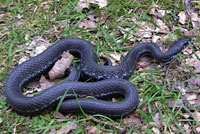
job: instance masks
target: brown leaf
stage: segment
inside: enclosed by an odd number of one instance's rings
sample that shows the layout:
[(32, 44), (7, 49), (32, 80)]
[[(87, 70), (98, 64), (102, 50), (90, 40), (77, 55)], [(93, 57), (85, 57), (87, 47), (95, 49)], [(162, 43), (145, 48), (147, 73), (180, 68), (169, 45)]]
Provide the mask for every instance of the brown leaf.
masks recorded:
[(40, 82), (41, 89), (43, 90), (48, 88), (54, 86), (54, 85), (51, 81), (47, 80), (44, 76), (41, 76), (39, 83)]
[(200, 126), (196, 128), (196, 133), (200, 133)]
[(154, 15), (155, 17), (162, 18), (165, 14), (166, 11), (164, 10), (160, 10), (158, 5), (154, 4), (151, 10), (150, 9), (150, 14)]
[(99, 131), (97, 127), (92, 127), (92, 128), (89, 132), (88, 134), (102, 134), (102, 131)]
[(190, 0), (184, 0), (185, 7), (187, 12), (191, 19), (192, 23), (194, 29), (199, 29), (200, 23), (200, 17), (199, 19), (197, 12), (196, 14), (194, 9), (195, 8), (193, 8)]
[(53, 128), (51, 128), (49, 134), (56, 134), (56, 130)]
[(38, 36), (36, 36), (32, 41), (25, 44), (28, 51), (25, 51), (30, 54), (31, 57), (33, 57), (39, 54), (45, 50), (47, 50), (45, 49), (51, 45), (48, 40), (46, 40)]
[(186, 100), (190, 101), (198, 99), (197, 98), (197, 94), (195, 93), (186, 93), (185, 96)]
[(65, 119), (65, 117), (62, 113), (58, 112), (56, 114), (56, 119)]
[(143, 69), (153, 69), (153, 67), (151, 65), (151, 61), (152, 61), (150, 57), (148, 57), (144, 56), (146, 57), (141, 57), (139, 60), (137, 68), (138, 69), (142, 68)]
[(98, 8), (102, 8), (106, 6), (107, 6), (107, 0), (89, 0), (90, 2), (91, 3), (96, 4), (100, 7)]
[[(182, 107), (180, 106), (184, 105), (184, 103), (183, 99), (179, 99), (176, 105), (177, 108)], [(168, 104), (169, 107), (172, 108), (173, 108), (176, 102), (177, 101), (169, 101)]]
[(158, 27), (156, 30), (156, 31), (165, 32), (169, 31), (169, 29), (164, 22), (160, 19), (154, 19), (155, 22)]
[(93, 21), (89, 20), (85, 20), (81, 22), (80, 22), (78, 26), (78, 27), (82, 27), (81, 28), (83, 27), (88, 28), (93, 28), (97, 27), (96, 23)]
[(196, 111), (192, 113), (194, 117), (194, 119), (198, 121), (199, 123), (200, 121), (200, 113)]
[(182, 24), (185, 24), (186, 22), (186, 15), (184, 11), (182, 11), (178, 14), (179, 18), (179, 22)]
[(78, 4), (77, 5), (77, 9), (82, 10), (84, 8), (89, 8), (90, 3), (96, 4), (100, 7), (98, 8), (102, 8), (106, 6), (107, 6), (107, 0), (79, 0)]
[(160, 130), (158, 128), (154, 127), (152, 129), (154, 133), (155, 134), (160, 134)]
[(79, 1), (77, 5), (77, 9), (80, 10), (84, 9), (85, 8), (89, 8), (89, 4), (90, 4), (88, 0), (79, 0)]
[(28, 83), (29, 84), (25, 87), (33, 89), (34, 88), (39, 88), (40, 84), (38, 81), (35, 81)]
[(77, 127), (77, 125), (75, 124), (69, 124), (71, 125), (64, 126), (60, 128), (60, 129), (56, 131), (56, 134), (66, 134), (70, 132), (71, 130), (75, 130)]
[(28, 58), (29, 57), (25, 56), (21, 58), (20, 58), (18, 62), (18, 65), (28, 60)]
[(134, 126), (138, 127), (142, 125), (139, 115), (135, 112), (133, 112), (133, 113), (128, 116), (130, 117), (127, 117), (123, 120), (124, 124), (131, 125), (136, 125)]
[(159, 122), (160, 120), (160, 113), (156, 113), (154, 116), (154, 120), (155, 122)]
[(116, 61), (120, 61), (121, 57), (121, 54), (116, 52), (114, 53), (110, 53), (110, 56), (116, 60)]
[(200, 73), (200, 61), (198, 61), (200, 60), (196, 61), (194, 65), (195, 69), (194, 71), (197, 73)]
[(200, 86), (200, 78), (197, 78), (193, 76), (192, 77), (188, 82), (188, 88), (192, 89), (193, 88), (196, 86)]
[(96, 18), (95, 21), (99, 24), (104, 24), (107, 20), (109, 16), (110, 18), (110, 15), (108, 14), (103, 13), (105, 12), (101, 12), (101, 16)]
[(54, 80), (54, 79), (63, 77), (67, 68), (69, 68), (69, 67), (71, 64), (73, 57), (71, 54), (67, 53), (64, 52), (61, 57), (61, 59), (57, 61), (53, 67), (48, 73), (50, 80)]

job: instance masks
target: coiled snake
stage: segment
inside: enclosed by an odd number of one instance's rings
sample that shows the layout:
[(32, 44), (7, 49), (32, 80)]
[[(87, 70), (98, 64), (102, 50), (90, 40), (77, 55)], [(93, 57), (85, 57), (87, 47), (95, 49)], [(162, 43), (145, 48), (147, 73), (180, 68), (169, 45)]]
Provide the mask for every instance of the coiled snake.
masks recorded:
[[(130, 50), (123, 60), (120, 65), (114, 66), (110, 65), (108, 66), (104, 66), (97, 63), (97, 57), (91, 47), (90, 43), (82, 39), (76, 38), (65, 38), (57, 42), (50, 47), (42, 53), (34, 57), (14, 68), (7, 78), (5, 85), (5, 90), (4, 90), (7, 100), (11, 107), (19, 113), (26, 115), (35, 115), (40, 113), (51, 107), (55, 106), (63, 96), (66, 91), (67, 93), (63, 102), (60, 107), (60, 111), (64, 113), (75, 112), (80, 111), (80, 107), (86, 112), (103, 114), (112, 117), (120, 117), (128, 114), (137, 108), (138, 103), (139, 99), (137, 90), (134, 85), (127, 81), (123, 80), (129, 77), (132, 73), (135, 68), (138, 58), (142, 56), (147, 54), (152, 55), (152, 57), (161, 62), (165, 62), (173, 60), (188, 44), (191, 39), (188, 37), (183, 37), (177, 41), (171, 46), (167, 52), (162, 53), (158, 46), (152, 43), (141, 43)], [(22, 93), (22, 89), (27, 83), (31, 81), (35, 78), (47, 72), (61, 55), (65, 51), (67, 51), (79, 53), (80, 57), (80, 63), (81, 71), (88, 76), (102, 81), (84, 83), (75, 81), (76, 77), (69, 80), (65, 80), (61, 83), (47, 89), (40, 94), (30, 97), (24, 96)], [(100, 100), (100, 98), (114, 95), (115, 94), (120, 94), (124, 96), (123, 100), (119, 102), (111, 102), (103, 100)], [(86, 95), (92, 95), (98, 99), (80, 98), (75, 100), (75, 94), (79, 97)]]

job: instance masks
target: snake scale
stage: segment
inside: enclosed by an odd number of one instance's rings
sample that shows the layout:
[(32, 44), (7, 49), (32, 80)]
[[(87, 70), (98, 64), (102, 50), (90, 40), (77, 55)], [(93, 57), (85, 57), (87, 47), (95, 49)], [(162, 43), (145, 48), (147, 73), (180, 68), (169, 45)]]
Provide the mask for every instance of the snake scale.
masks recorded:
[[(187, 37), (182, 37), (171, 46), (167, 52), (163, 53), (157, 45), (153, 43), (141, 43), (131, 49), (120, 64), (115, 66), (110, 65), (106, 66), (98, 64), (97, 60), (97, 56), (93, 50), (92, 46), (89, 42), (79, 38), (65, 38), (55, 43), (40, 54), (19, 65), (13, 69), (6, 79), (4, 92), (6, 96), (8, 104), (17, 112), (24, 115), (36, 115), (52, 107), (56, 106), (64, 94), (66, 92), (67, 92), (63, 102), (61, 105), (59, 110), (63, 113), (77, 112), (80, 111), (80, 106), (85, 112), (92, 113), (97, 113), (116, 118), (127, 115), (136, 109), (139, 101), (139, 98), (137, 90), (134, 85), (123, 79), (127, 79), (132, 73), (135, 68), (137, 60), (144, 55), (150, 55), (158, 61), (161, 62), (166, 62), (171, 61), (188, 45), (191, 38)], [(26, 84), (38, 77), (47, 72), (60, 57), (64, 51), (75, 52), (79, 54), (80, 58), (80, 67), (84, 75), (100, 80), (96, 82), (87, 82), (89, 83), (75, 81), (79, 75), (73, 77), (73, 70), (69, 79), (49, 88), (37, 95), (29, 97), (23, 95), (22, 90)], [(111, 96), (116, 94), (120, 94), (125, 97), (120, 102), (112, 102), (100, 98)], [(87, 95), (93, 96), (98, 99), (84, 98), (81, 97)], [(80, 99), (76, 99), (76, 94), (77, 96)]]

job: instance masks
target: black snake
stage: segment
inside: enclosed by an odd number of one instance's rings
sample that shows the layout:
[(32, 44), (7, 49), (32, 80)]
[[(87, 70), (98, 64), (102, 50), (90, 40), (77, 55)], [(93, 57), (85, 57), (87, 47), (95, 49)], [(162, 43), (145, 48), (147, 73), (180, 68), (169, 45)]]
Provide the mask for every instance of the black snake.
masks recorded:
[[(64, 113), (75, 112), (80, 111), (80, 107), (86, 112), (103, 114), (112, 117), (118, 117), (126, 115), (135, 110), (138, 104), (139, 99), (137, 90), (134, 85), (127, 81), (123, 80), (129, 77), (135, 68), (137, 61), (139, 57), (147, 54), (152, 55), (152, 57), (161, 62), (165, 62), (173, 60), (188, 44), (191, 39), (188, 37), (183, 37), (177, 41), (171, 46), (167, 52), (162, 53), (158, 46), (153, 43), (141, 43), (130, 50), (123, 60), (120, 65), (114, 66), (110, 65), (106, 66), (101, 65), (97, 63), (97, 57), (94, 51), (93, 51), (90, 43), (82, 39), (76, 38), (65, 38), (57, 42), (50, 47), (42, 53), (34, 57), (14, 68), (7, 78), (5, 85), (5, 94), (8, 102), (14, 110), (15, 109), (18, 113), (26, 115), (35, 115), (40, 113), (45, 110), (58, 104), (59, 100), (60, 100), (66, 91), (67, 93), (63, 102), (60, 107), (60, 111)], [(73, 53), (78, 53), (80, 57), (80, 63), (81, 71), (88, 76), (102, 81), (95, 82), (91, 82), (85, 83), (76, 81), (78, 75), (74, 77), (72, 73), (70, 78), (65, 80), (59, 84), (47, 89), (40, 94), (30, 97), (24, 96), (22, 93), (22, 88), (29, 82), (47, 72), (61, 55), (65, 51), (69, 51)], [(100, 100), (100, 98), (114, 95), (116, 94), (120, 94), (124, 96), (123, 100), (119, 102), (112, 102), (104, 100)], [(95, 97), (98, 99), (85, 98), (81, 98), (81, 96), (90, 95)], [(76, 100), (76, 94), (80, 98)]]

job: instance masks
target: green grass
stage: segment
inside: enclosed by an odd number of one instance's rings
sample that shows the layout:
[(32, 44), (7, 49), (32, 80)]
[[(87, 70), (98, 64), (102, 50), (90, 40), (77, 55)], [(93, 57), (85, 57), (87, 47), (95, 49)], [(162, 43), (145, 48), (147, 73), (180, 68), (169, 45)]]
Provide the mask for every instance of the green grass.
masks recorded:
[[(192, 27), (189, 20), (186, 25), (182, 26), (178, 23), (178, 12), (185, 10), (181, 0), (176, 0), (175, 5), (173, 0), (160, 0), (156, 1), (150, 0), (135, 1), (131, 0), (108, 0), (109, 5), (102, 9), (99, 9), (97, 5), (93, 4), (91, 5), (94, 10), (95, 15), (99, 16), (103, 11), (110, 16), (105, 24), (99, 25), (95, 28), (90, 28), (86, 29), (78, 27), (78, 24), (88, 17), (88, 10), (79, 11), (75, 8), (78, 1), (70, 0), (51, 1), (27, 0), (11, 1), (13, 0), (0, 0), (0, 13), (0, 20), (4, 21), (0, 25), (0, 58), (0, 83), (4, 83), (7, 75), (17, 64), (19, 59), (26, 55), (25, 43), (32, 40), (37, 36), (50, 40), (52, 43), (58, 40), (55, 35), (61, 38), (65, 36), (70, 37), (79, 37), (90, 41), (94, 41), (96, 45), (94, 50), (95, 50), (97, 54), (102, 53), (109, 57), (111, 52), (118, 52), (124, 56), (124, 52), (131, 49), (133, 42), (129, 41), (129, 36), (131, 36), (131, 31), (138, 32), (139, 26), (129, 19), (136, 17), (138, 21), (145, 21), (150, 24), (154, 24), (153, 17), (148, 13), (155, 2), (159, 6), (164, 10), (170, 10), (161, 20), (170, 28), (174, 26), (180, 26), (188, 29)], [(133, 124), (128, 125), (123, 123), (124, 119), (113, 120), (103, 116), (85, 114), (88, 116), (81, 113), (66, 115), (66, 119), (57, 119), (54, 114), (55, 110), (50, 110), (40, 115), (32, 117), (27, 117), (19, 115), (16, 113), (7, 105), (5, 97), (3, 94), (3, 87), (0, 86), (0, 134), (15, 133), (46, 133), (50, 132), (52, 128), (56, 130), (64, 126), (71, 124), (77, 124), (77, 129), (70, 132), (73, 133), (87, 133), (93, 127), (97, 127), (98, 131), (108, 132), (117, 134), (121, 132), (119, 130), (115, 129), (111, 126), (107, 126), (102, 124), (93, 122), (90, 117), (93, 117), (103, 122), (110, 122), (121, 128), (126, 128), (128, 134), (133, 132), (142, 133), (153, 133), (152, 128), (156, 126), (152, 125), (154, 121), (155, 114), (159, 113), (163, 117), (160, 117), (160, 122), (163, 122), (167, 125), (161, 125), (158, 127), (162, 133), (173, 131), (171, 126), (173, 126), (177, 129), (177, 133), (185, 133), (181, 125), (185, 123), (190, 125), (194, 129), (200, 124), (193, 118), (184, 119), (183, 114), (185, 111), (193, 117), (192, 113), (193, 111), (184, 106), (176, 109), (176, 105), (181, 96), (181, 91), (174, 89), (169, 90), (170, 86), (169, 84), (173, 85), (175, 81), (179, 81), (185, 83), (189, 80), (192, 75), (199, 77), (199, 75), (195, 73), (193, 69), (184, 63), (184, 59), (188, 58), (189, 56), (180, 55), (172, 64), (177, 66), (181, 65), (185, 66), (190, 72), (178, 76), (174, 76), (169, 72), (178, 71), (176, 67), (170, 66), (171, 64), (162, 64), (158, 67), (158, 63), (154, 63), (155, 69), (151, 70), (144, 70), (138, 71), (136, 70), (129, 80), (138, 88), (141, 101), (140, 102), (137, 112), (143, 124), (139, 127), (137, 127)], [(167, 102), (172, 100), (176, 102), (174, 108), (169, 108)], [(179, 31), (173, 32), (171, 34), (179, 35), (184, 34)], [(60, 26), (60, 28), (51, 31), (51, 28)], [(170, 43), (172, 39), (168, 39), (166, 43)], [(125, 37), (121, 31), (125, 31), (126, 35)], [(195, 49), (199, 47), (199, 41)], [(138, 44), (140, 42), (134, 42), (134, 44)], [(128, 46), (123, 46), (126, 44), (131, 44)], [(120, 16), (123, 18), (119, 20)]]

